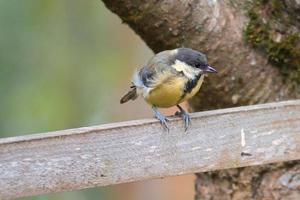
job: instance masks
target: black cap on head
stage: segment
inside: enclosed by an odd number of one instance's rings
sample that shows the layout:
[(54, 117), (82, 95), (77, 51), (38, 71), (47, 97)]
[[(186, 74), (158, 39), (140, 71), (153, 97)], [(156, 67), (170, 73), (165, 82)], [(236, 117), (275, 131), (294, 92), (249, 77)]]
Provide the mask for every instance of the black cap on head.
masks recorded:
[(193, 67), (201, 69), (204, 72), (208, 72), (215, 73), (217, 72), (214, 68), (210, 67), (207, 61), (206, 55), (202, 53), (189, 48), (178, 48), (178, 49), (175, 59), (179, 60)]

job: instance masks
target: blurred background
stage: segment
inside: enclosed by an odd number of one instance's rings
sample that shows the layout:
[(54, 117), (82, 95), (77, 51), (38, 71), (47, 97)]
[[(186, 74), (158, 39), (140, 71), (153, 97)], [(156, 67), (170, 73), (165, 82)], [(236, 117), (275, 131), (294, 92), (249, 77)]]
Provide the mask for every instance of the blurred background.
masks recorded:
[[(123, 105), (119, 105), (119, 99), (127, 90), (130, 85), (130, 78), (135, 68), (143, 65), (153, 54), (141, 39), (126, 25), (122, 24), (120, 19), (106, 8), (100, 0), (28, 0), (24, 1), (16, 0), (0, 0), (0, 137), (5, 137), (94, 125), (153, 116), (150, 107), (145, 104), (142, 99)], [(77, 191), (23, 198), (27, 200), (69, 200), (89, 199), (126, 200), (193, 199), (194, 192), (193, 175), (184, 176), (139, 182)]]

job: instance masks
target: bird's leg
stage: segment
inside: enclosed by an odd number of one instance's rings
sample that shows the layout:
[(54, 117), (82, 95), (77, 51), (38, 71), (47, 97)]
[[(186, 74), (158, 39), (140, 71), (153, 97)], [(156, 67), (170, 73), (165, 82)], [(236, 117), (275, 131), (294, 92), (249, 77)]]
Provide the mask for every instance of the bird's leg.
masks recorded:
[(185, 130), (186, 132), (191, 123), (191, 119), (188, 113), (179, 105), (177, 105), (177, 106), (180, 111), (181, 112), (176, 112), (175, 115), (181, 116), (184, 121), (185, 125)]
[(160, 122), (165, 129), (169, 132), (169, 128), (167, 124), (167, 123), (169, 120), (162, 114), (158, 111), (157, 107), (153, 106), (152, 107), (153, 112), (154, 110), (155, 116)]

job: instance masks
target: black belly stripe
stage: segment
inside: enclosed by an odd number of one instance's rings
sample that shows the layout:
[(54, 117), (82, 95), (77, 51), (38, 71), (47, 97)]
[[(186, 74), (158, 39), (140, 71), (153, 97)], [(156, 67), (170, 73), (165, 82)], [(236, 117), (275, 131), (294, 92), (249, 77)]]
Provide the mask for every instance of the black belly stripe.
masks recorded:
[(189, 79), (187, 82), (184, 87), (184, 91), (178, 102), (179, 102), (185, 97), (187, 93), (190, 93), (197, 84), (202, 74), (197, 75), (194, 79)]

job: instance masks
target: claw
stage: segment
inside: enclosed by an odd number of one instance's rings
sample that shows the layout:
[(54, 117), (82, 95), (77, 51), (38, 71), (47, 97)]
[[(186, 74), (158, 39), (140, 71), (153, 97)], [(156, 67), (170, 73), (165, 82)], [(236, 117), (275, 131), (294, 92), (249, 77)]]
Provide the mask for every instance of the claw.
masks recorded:
[(169, 128), (167, 122), (169, 121), (163, 114), (162, 115), (154, 105), (152, 108), (155, 114), (155, 117), (159, 120), (163, 127), (167, 132), (169, 132)]
[(176, 112), (175, 115), (177, 115), (181, 116), (185, 124), (185, 132), (187, 132), (188, 128), (191, 124), (191, 119), (189, 115), (181, 106), (177, 105), (178, 109), (179, 107), (180, 112)]

